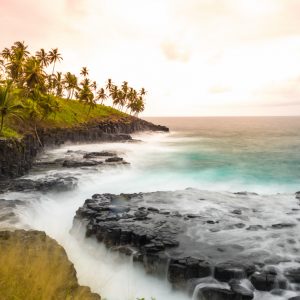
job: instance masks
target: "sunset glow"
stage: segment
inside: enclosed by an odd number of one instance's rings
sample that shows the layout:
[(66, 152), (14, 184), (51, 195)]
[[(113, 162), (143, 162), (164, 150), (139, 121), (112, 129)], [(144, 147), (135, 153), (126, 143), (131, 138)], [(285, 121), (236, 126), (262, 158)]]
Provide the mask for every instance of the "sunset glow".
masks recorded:
[(77, 74), (82, 66), (87, 66), (90, 71), (90, 76), (102, 85), (109, 77), (121, 83), (125, 79), (135, 86), (145, 87), (148, 92), (144, 116), (173, 115), (195, 116), (208, 115), (300, 115), (300, 1), (296, 0), (126, 0), (121, 0), (0, 0), (1, 14), (1, 49), (9, 46), (18, 39), (30, 45), (31, 52), (43, 47), (47, 49), (58, 47), (64, 58), (63, 64), (57, 65), (57, 70), (73, 72)]

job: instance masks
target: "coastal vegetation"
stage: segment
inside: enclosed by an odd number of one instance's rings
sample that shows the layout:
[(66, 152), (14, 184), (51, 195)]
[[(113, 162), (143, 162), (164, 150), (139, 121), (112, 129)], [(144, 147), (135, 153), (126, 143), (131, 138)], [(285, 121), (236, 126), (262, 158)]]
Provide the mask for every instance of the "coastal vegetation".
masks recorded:
[(115, 84), (110, 77), (103, 87), (89, 78), (89, 71), (87, 67), (82, 67), (78, 76), (69, 72), (63, 73), (56, 70), (58, 64), (62, 62), (63, 58), (59, 50), (55, 48), (48, 51), (42, 48), (33, 54), (29, 52), (28, 47), (24, 42), (17, 41), (11, 47), (7, 47), (2, 50), (0, 56), (0, 137), (17, 137), (25, 131), (32, 131), (37, 135), (38, 127), (70, 127), (96, 120), (101, 120), (105, 118), (125, 118), (131, 115), (137, 116), (145, 109), (145, 97), (147, 93), (144, 87), (138, 90), (131, 87), (126, 80), (120, 85)]

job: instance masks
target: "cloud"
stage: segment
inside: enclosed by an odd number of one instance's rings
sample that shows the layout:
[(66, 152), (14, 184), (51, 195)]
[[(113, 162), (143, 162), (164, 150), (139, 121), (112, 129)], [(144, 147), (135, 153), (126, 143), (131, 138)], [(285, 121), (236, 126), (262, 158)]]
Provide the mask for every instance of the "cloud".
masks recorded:
[(190, 54), (188, 50), (182, 46), (179, 45), (173, 42), (167, 41), (166, 41), (161, 44), (161, 48), (163, 52), (163, 53), (167, 59), (171, 60), (184, 62), (188, 62), (190, 58)]
[(214, 85), (216, 86), (212, 86), (209, 90), (210, 93), (215, 94), (219, 94), (226, 93), (232, 90), (233, 89), (228, 86)]

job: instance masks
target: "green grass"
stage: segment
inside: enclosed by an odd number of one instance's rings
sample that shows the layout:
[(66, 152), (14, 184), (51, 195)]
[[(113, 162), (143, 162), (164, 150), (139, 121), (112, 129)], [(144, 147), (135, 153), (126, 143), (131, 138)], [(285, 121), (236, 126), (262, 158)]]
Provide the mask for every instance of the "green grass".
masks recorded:
[(22, 135), (18, 133), (18, 132), (11, 128), (6, 126), (5, 125), (2, 131), (1, 137), (8, 138), (20, 138)]
[[(129, 121), (131, 117), (127, 114), (120, 111), (109, 106), (98, 104), (89, 111), (89, 106), (76, 100), (69, 100), (61, 98), (56, 98), (59, 104), (59, 111), (50, 115), (42, 121), (38, 122), (38, 127), (51, 128), (69, 128), (81, 126), (90, 123), (90, 124), (103, 122), (106, 121), (116, 121), (121, 120), (124, 122)], [(0, 137), (9, 138), (21, 138), (24, 133), (28, 132), (32, 132), (32, 125), (30, 128), (28, 116), (27, 118), (26, 116), (21, 120), (10, 118), (5, 119), (4, 127)]]
[(85, 104), (75, 100), (69, 100), (58, 98), (60, 109), (58, 113), (50, 115), (46, 123), (52, 126), (63, 127), (73, 127), (82, 124), (94, 121), (101, 121), (109, 119), (115, 120), (128, 117), (128, 115), (118, 110), (108, 106), (97, 104), (97, 106), (91, 109), (89, 115), (89, 106), (85, 105)]

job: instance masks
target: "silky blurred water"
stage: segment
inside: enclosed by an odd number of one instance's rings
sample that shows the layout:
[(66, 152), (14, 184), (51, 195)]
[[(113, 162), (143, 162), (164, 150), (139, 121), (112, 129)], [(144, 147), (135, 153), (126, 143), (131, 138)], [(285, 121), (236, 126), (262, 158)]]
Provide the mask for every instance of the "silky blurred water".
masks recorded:
[(214, 183), (214, 188), (226, 190), (243, 190), (261, 192), (294, 192), (300, 188), (300, 117), (206, 117), (204, 118), (146, 118), (150, 121), (168, 126), (171, 130), (171, 134), (161, 143), (169, 149), (155, 160), (150, 160), (149, 172), (156, 171), (176, 174), (180, 177), (191, 179), (191, 183), (199, 187), (209, 188), (210, 183)]

